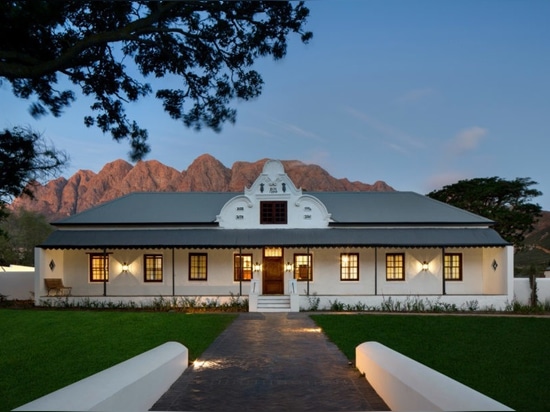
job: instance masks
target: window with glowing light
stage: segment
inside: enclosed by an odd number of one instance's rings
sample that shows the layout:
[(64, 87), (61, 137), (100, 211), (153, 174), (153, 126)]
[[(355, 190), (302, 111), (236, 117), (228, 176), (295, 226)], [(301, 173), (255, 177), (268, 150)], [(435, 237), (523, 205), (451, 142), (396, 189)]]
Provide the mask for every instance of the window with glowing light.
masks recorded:
[(312, 272), (312, 254), (294, 254), (294, 278), (299, 281), (313, 281)]
[(283, 255), (283, 249), (279, 247), (265, 247), (263, 251), (264, 258), (265, 257), (282, 257)]
[(109, 258), (108, 254), (93, 253), (89, 255), (89, 264), (90, 282), (103, 282), (109, 280)]
[(250, 281), (252, 278), (252, 254), (234, 254), (234, 281)]
[(354, 281), (359, 280), (359, 254), (355, 253), (342, 253), (340, 257), (340, 280), (345, 281)]
[(163, 255), (155, 254), (145, 254), (144, 257), (144, 282), (163, 282)]
[(454, 281), (462, 281), (462, 272), (463, 267), (462, 262), (462, 254), (458, 253), (446, 253), (444, 256), (444, 274), (445, 280)]
[(207, 280), (207, 253), (189, 253), (189, 280)]
[(386, 280), (391, 281), (401, 281), (405, 280), (405, 255), (401, 253), (390, 253), (386, 255)]

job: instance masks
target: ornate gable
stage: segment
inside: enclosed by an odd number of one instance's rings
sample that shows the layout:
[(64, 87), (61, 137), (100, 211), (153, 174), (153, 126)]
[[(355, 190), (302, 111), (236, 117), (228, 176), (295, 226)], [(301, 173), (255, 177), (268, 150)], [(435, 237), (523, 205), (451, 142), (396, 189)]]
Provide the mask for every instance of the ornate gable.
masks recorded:
[(297, 188), (285, 172), (282, 163), (277, 160), (268, 160), (265, 164), (262, 172), (250, 188), (245, 188), (243, 195), (237, 195), (225, 204), (217, 217), (220, 228), (235, 229), (252, 229), (319, 228), (328, 227), (330, 215), (322, 202), (314, 196), (303, 194), (301, 189)]

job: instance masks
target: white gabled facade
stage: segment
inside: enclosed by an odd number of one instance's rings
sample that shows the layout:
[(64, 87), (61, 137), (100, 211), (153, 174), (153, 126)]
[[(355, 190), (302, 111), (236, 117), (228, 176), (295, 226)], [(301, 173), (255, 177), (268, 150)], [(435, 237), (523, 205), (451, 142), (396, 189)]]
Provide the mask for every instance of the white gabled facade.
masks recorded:
[(284, 170), (280, 161), (268, 160), (264, 166), (263, 172), (250, 188), (245, 188), (243, 195), (235, 197), (225, 204), (217, 218), (220, 228), (227, 229), (254, 229), (271, 228), (271, 225), (260, 224), (261, 202), (282, 201), (287, 204), (287, 224), (277, 224), (277, 228), (283, 229), (288, 228), (298, 229), (319, 228), (327, 228), (331, 217), (324, 204), (315, 197), (307, 194), (303, 194), (301, 189), (297, 189)]
[[(462, 306), (477, 301), (480, 308), (502, 308), (513, 299), (513, 248), (501, 239), (483, 219), (413, 194), (402, 196), (364, 194), (350, 195), (305, 193), (292, 182), (279, 161), (269, 160), (254, 183), (241, 194), (210, 194), (204, 197), (187, 194), (147, 194), (114, 201), (110, 204), (59, 223), (57, 232), (36, 250), (35, 300), (38, 304), (47, 299), (44, 278), (60, 278), (73, 289), (71, 299), (150, 301), (161, 296), (225, 300), (237, 295), (248, 297), (251, 311), (327, 308), (336, 302), (357, 307), (378, 307), (391, 298), (394, 302), (423, 299)], [(179, 212), (164, 208), (170, 216), (158, 216), (150, 207), (168, 200), (180, 202), (182, 223), (174, 221)], [(123, 212), (129, 203), (144, 213), (133, 212), (130, 221)], [(201, 217), (202, 205), (216, 211), (212, 216)], [(274, 299), (281, 299), (270, 306), (261, 306)], [(97, 262), (107, 262), (98, 272)], [(120, 216), (120, 221), (112, 222), (112, 215)], [(407, 212), (408, 202), (416, 211)], [(395, 216), (395, 222), (388, 221), (387, 216)], [(329, 208), (322, 199), (329, 201)]]

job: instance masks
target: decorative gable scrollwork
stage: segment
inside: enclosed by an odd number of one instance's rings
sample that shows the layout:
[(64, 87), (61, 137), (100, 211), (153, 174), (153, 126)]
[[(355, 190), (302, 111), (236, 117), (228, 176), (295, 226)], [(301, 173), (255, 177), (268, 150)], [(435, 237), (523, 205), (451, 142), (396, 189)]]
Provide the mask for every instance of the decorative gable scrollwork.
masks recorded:
[[(324, 204), (314, 196), (307, 194), (303, 194), (301, 189), (297, 188), (285, 172), (282, 163), (276, 160), (269, 160), (264, 165), (263, 171), (249, 188), (244, 188), (244, 194), (236, 196), (225, 204), (217, 217), (220, 228), (237, 229), (266, 228), (270, 229), (277, 228), (321, 228), (328, 227), (330, 216)], [(261, 202), (265, 203), (280, 203), (285, 202), (287, 206), (287, 218), (273, 224), (267, 224), (266, 216), (261, 216)]]

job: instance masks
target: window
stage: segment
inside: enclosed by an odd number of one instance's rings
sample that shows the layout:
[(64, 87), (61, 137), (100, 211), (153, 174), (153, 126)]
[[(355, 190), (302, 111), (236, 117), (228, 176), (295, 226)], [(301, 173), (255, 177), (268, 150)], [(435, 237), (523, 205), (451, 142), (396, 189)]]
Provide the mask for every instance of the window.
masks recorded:
[(405, 280), (405, 272), (404, 267), (405, 255), (401, 253), (396, 254), (386, 254), (386, 280), (391, 281), (400, 281)]
[(352, 281), (359, 280), (359, 255), (356, 253), (342, 253), (340, 259), (340, 280), (345, 281)]
[(458, 253), (449, 253), (444, 255), (444, 274), (445, 280), (458, 281), (462, 281), (462, 254)]
[(246, 281), (250, 281), (252, 278), (252, 254), (234, 254), (234, 280), (237, 281), (241, 280)]
[(207, 280), (207, 253), (189, 253), (189, 280)]
[(144, 282), (163, 282), (163, 256), (156, 254), (145, 254), (144, 257)]
[(108, 254), (93, 253), (89, 255), (90, 257), (90, 282), (103, 282), (109, 280), (109, 258)]
[(283, 249), (279, 247), (265, 247), (263, 252), (263, 256), (266, 257), (282, 257), (283, 255)]
[(299, 281), (308, 281), (306, 280), (313, 281), (312, 274), (312, 254), (294, 254), (294, 278)]
[(260, 204), (260, 224), (287, 224), (287, 201), (261, 201)]

